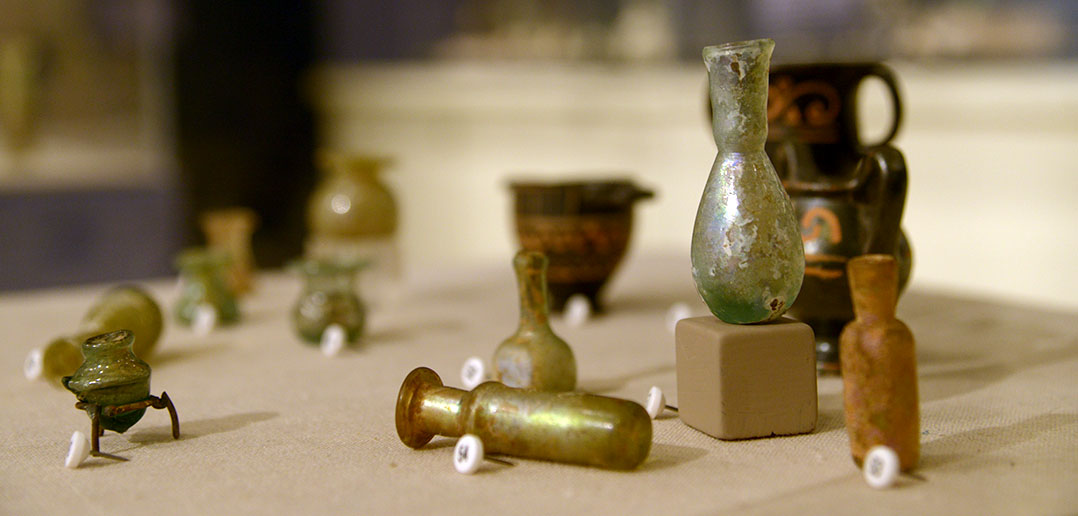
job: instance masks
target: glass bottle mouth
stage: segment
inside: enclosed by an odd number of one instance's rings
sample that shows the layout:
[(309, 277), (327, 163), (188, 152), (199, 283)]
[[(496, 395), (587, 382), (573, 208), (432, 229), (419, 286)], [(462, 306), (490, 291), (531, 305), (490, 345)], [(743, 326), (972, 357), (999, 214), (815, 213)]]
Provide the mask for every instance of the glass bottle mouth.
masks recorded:
[(82, 345), (83, 349), (87, 351), (94, 351), (106, 349), (120, 349), (126, 347), (130, 347), (134, 339), (133, 332), (123, 329), (87, 338)]
[(231, 264), (232, 260), (231, 256), (227, 252), (218, 249), (200, 248), (190, 248), (183, 251), (176, 257), (175, 262), (178, 269), (185, 270), (210, 269), (223, 267)]
[(357, 258), (352, 259), (306, 258), (293, 261), (289, 264), (288, 268), (294, 271), (307, 276), (331, 276), (350, 275), (369, 266), (370, 260)]
[(341, 152), (323, 149), (316, 152), (315, 160), (318, 167), (328, 172), (361, 171), (378, 171), (393, 165), (396, 159), (388, 156)]
[(733, 51), (743, 50), (755, 48), (762, 50), (769, 48), (773, 48), (775, 44), (773, 40), (766, 38), (761, 39), (748, 40), (724, 43), (719, 45), (708, 46), (703, 49), (704, 58), (717, 54), (724, 54)]

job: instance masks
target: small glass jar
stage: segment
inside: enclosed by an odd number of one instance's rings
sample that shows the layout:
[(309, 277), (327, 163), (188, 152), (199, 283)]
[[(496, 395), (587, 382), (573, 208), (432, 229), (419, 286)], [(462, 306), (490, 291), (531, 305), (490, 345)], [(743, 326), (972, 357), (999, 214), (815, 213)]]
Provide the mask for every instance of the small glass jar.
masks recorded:
[[(96, 405), (100, 407), (117, 406), (144, 400), (149, 397), (150, 367), (132, 352), (134, 334), (126, 329), (88, 338), (81, 346), (86, 360), (73, 374), (62, 379), (63, 386), (75, 394), (79, 401)], [(145, 408), (124, 413), (116, 417), (102, 416), (102, 428), (122, 433), (136, 423), (145, 412)], [(93, 408), (87, 408), (87, 413), (91, 415)]]
[(365, 325), (366, 308), (356, 291), (356, 276), (358, 271), (364, 267), (365, 262), (355, 260), (343, 261), (310, 258), (294, 262), (291, 267), (305, 278), (304, 288), (293, 310), (293, 322), (297, 332), (304, 341), (316, 344), (320, 342), (326, 329), (332, 325), (338, 325), (345, 333), (346, 340), (350, 343), (355, 343), (361, 336)]

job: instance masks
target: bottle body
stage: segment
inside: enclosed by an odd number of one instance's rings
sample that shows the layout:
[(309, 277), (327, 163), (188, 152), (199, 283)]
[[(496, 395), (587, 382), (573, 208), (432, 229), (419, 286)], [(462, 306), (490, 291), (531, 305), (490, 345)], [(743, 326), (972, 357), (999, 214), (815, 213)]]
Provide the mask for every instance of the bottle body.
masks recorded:
[(485, 449), (494, 453), (617, 469), (632, 469), (644, 461), (650, 451), (652, 436), (652, 422), (644, 408), (632, 401), (580, 393), (556, 393), (512, 388), (496, 382), (485, 382), (469, 392), (444, 386), (439, 376), (429, 368), (421, 367), (412, 371), (403, 382), (398, 397), (395, 416), (398, 435), (405, 444), (419, 449), (437, 435), (456, 437), (472, 433), (483, 441)]
[(479, 436), (488, 452), (562, 462), (582, 464), (613, 469), (631, 469), (642, 463), (649, 453), (652, 439), (652, 427), (650, 418), (641, 406), (631, 401), (581, 393), (530, 392), (505, 386), (496, 382), (486, 382), (464, 395), (460, 419), (462, 431)]
[[(89, 338), (81, 345), (85, 360), (73, 375), (62, 378), (63, 386), (74, 393), (80, 401), (93, 404), (101, 407), (122, 405), (147, 399), (149, 395), (150, 367), (132, 352), (133, 333), (127, 330), (120, 330)], [(102, 428), (122, 433), (141, 418), (146, 409), (140, 409), (113, 417), (101, 416)], [(93, 409), (87, 408), (88, 414)]]
[(767, 69), (774, 44), (768, 39), (704, 48), (704, 59), (708, 69), (713, 115), (713, 129), (718, 152), (710, 173), (697, 211), (691, 247), (692, 273), (699, 292), (713, 314), (728, 323), (744, 324), (777, 320), (792, 305), (800, 289), (804, 273), (804, 250), (792, 206), (764, 149), (766, 134)]

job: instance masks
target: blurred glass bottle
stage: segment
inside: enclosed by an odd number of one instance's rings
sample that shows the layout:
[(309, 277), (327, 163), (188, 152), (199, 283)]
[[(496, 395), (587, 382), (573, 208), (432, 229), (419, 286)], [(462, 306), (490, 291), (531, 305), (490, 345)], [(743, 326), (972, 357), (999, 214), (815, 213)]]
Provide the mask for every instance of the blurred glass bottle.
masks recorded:
[(229, 262), (228, 256), (222, 252), (200, 248), (193, 248), (184, 251), (177, 257), (176, 264), (179, 270), (181, 290), (175, 309), (177, 319), (185, 325), (193, 325), (200, 311), (208, 307), (214, 310), (214, 324), (230, 324), (238, 321), (240, 314), (235, 297), (225, 280), (225, 269)]
[(347, 343), (355, 343), (362, 334), (365, 322), (366, 309), (356, 290), (355, 280), (356, 274), (364, 265), (357, 261), (341, 262), (319, 259), (305, 259), (294, 264), (293, 268), (305, 277), (305, 286), (293, 310), (292, 317), (297, 333), (306, 341), (312, 343), (319, 343), (328, 327), (335, 324), (340, 326), (344, 331)]
[(321, 151), (315, 158), (323, 175), (308, 202), (307, 219), (309, 234), (306, 249), (307, 257), (343, 261), (362, 261), (370, 264), (363, 271), (361, 280), (376, 301), (391, 296), (396, 292), (400, 274), (400, 259), (396, 236), (398, 221), (398, 208), (393, 194), (379, 176), (382, 170), (392, 162), (388, 158)]
[(238, 296), (250, 292), (253, 286), (253, 272), (255, 267), (251, 245), (252, 235), (258, 223), (258, 216), (252, 209), (241, 207), (233, 207), (204, 212), (199, 219), (209, 248), (227, 253), (230, 260), (226, 280), (231, 290)]
[(160, 307), (146, 291), (135, 285), (125, 285), (110, 289), (97, 299), (87, 312), (74, 333), (56, 338), (43, 347), (33, 350), (27, 358), (24, 371), (28, 379), (42, 378), (58, 384), (60, 378), (73, 373), (83, 363), (82, 343), (90, 337), (122, 329), (130, 330), (134, 336), (133, 350), (137, 357), (147, 359), (152, 353), (163, 329), (163, 317)]

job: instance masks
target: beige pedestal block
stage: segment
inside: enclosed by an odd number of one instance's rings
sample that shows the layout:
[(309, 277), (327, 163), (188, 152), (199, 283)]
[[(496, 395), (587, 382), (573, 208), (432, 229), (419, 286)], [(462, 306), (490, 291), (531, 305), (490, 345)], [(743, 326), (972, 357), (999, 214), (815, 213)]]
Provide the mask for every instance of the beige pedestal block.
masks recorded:
[(676, 325), (676, 354), (679, 415), (684, 423), (711, 436), (727, 440), (807, 433), (815, 428), (817, 417), (817, 390), (813, 331), (808, 325), (785, 317), (772, 323), (748, 325), (728, 324), (713, 316), (683, 319)]

